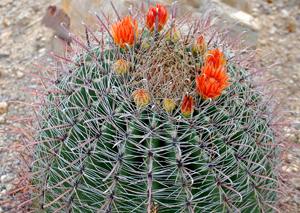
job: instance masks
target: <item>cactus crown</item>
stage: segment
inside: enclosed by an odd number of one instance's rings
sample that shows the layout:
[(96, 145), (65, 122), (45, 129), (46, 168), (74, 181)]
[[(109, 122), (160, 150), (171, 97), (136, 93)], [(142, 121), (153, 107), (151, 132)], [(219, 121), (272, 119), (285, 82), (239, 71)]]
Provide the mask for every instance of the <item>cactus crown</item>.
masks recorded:
[(113, 24), (107, 24), (98, 16), (101, 28), (100, 37), (87, 28), (90, 38), (86, 45), (77, 38), (73, 38), (75, 54), (71, 54), (69, 58), (63, 58), (63, 65), (59, 70), (60, 76), (48, 89), (38, 116), (39, 128), (36, 137), (32, 181), (37, 199), (34, 206), (49, 212), (221, 212), (235, 211), (248, 212), (270, 211), (276, 200), (277, 178), (275, 168), (277, 153), (275, 134), (271, 124), (272, 120), (272, 109), (265, 97), (253, 84), (253, 77), (248, 67), (243, 66), (241, 61), (234, 60), (241, 54), (223, 39), (223, 34), (215, 32), (208, 19), (189, 22), (178, 20), (162, 4), (150, 8), (146, 15), (137, 13), (118, 20)]

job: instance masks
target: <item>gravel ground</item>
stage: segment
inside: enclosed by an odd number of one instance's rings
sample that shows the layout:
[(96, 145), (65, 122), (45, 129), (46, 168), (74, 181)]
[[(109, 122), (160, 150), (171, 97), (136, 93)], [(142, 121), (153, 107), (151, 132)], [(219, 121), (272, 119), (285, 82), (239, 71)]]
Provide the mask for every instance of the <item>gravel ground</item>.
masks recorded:
[[(0, 212), (10, 212), (10, 207), (2, 202), (7, 199), (6, 192), (13, 188), (12, 182), (15, 178), (19, 163), (14, 156), (14, 151), (6, 148), (10, 145), (19, 142), (18, 134), (14, 134), (10, 131), (13, 126), (16, 126), (17, 119), (28, 115), (31, 109), (19, 103), (20, 102), (31, 100), (32, 96), (24, 92), (24, 88), (36, 88), (34, 78), (31, 74), (33, 69), (31, 64), (47, 53), (47, 48), (52, 35), (50, 31), (41, 26), (40, 22), (46, 7), (55, 1), (43, 0), (0, 0), (0, 7), (0, 121)], [(262, 64), (267, 66), (276, 62), (279, 63), (268, 73), (279, 79), (278, 87), (282, 88), (282, 92), (278, 95), (286, 100), (283, 101), (286, 111), (293, 111), (289, 115), (293, 121), (293, 126), (287, 130), (289, 141), (289, 150), (283, 154), (282, 177), (289, 190), (281, 199), (280, 204), (281, 212), (300, 212), (300, 129), (300, 84), (298, 83), (300, 79), (300, 74), (299, 70), (300, 64), (300, 0), (252, 0), (252, 15), (257, 18), (261, 26), (258, 42), (258, 55)]]
[[(14, 150), (7, 148), (8, 146), (18, 142), (18, 135), (12, 133), (11, 127), (18, 123), (16, 120), (21, 117), (28, 116), (31, 109), (19, 103), (30, 100), (31, 96), (24, 92), (25, 88), (34, 88), (34, 78), (30, 75), (32, 72), (32, 62), (36, 62), (40, 57), (46, 53), (46, 47), (51, 35), (48, 30), (41, 26), (40, 22), (46, 6), (50, 2), (47, 0), (17, 0), (0, 0), (0, 81), (0, 171), (0, 203), (7, 199), (6, 192), (13, 188), (12, 182), (14, 181), (20, 161), (16, 160)], [(11, 212), (8, 204), (1, 203), (0, 206), (0, 212)]]
[(286, 128), (286, 134), (288, 142), (285, 146), (286, 151), (283, 153), (282, 162), (282, 178), (287, 187), (286, 193), (281, 196), (279, 208), (280, 207), (281, 212), (294, 213), (300, 212), (300, 83), (300, 30), (300, 0), (254, 0), (252, 3), (252, 15), (258, 19), (261, 25), (261, 29), (259, 33), (258, 46), (258, 54), (262, 59), (260, 60), (263, 65), (268, 66), (275, 63), (279, 63), (270, 70), (270, 74), (279, 79), (277, 84), (281, 91), (278, 95), (281, 98), (284, 110), (290, 113), (286, 114), (292, 122), (291, 128)]

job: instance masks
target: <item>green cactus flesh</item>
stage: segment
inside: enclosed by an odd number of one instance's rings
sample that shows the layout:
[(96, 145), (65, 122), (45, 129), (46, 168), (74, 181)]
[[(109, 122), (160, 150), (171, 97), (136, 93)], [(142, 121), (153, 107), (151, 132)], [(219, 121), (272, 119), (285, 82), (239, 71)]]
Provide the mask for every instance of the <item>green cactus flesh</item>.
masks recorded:
[[(252, 84), (252, 80), (247, 70), (228, 61), (227, 70), (232, 83), (219, 98), (213, 100), (196, 98), (195, 110), (190, 118), (183, 117), (178, 106), (172, 113), (164, 112), (157, 99), (144, 108), (137, 108), (131, 95), (135, 87), (130, 73), (123, 76), (115, 74), (111, 69), (113, 63), (120, 55), (124, 57), (138, 55), (141, 47), (128, 51), (122, 51), (118, 48), (108, 49), (103, 52), (97, 47), (75, 57), (73, 65), (68, 65), (69, 72), (65, 72), (51, 88), (59, 92), (49, 93), (39, 114), (39, 128), (36, 139), (39, 143), (35, 148), (32, 182), (35, 188), (40, 211), (55, 212), (154, 212), (165, 213), (188, 212), (271, 212), (276, 201), (277, 176), (275, 170), (277, 152), (274, 132), (270, 124), (271, 119), (268, 115), (268, 104), (263, 101), (264, 97)], [(132, 70), (137, 69), (136, 60), (132, 59)], [(171, 46), (176, 44), (166, 41)]]

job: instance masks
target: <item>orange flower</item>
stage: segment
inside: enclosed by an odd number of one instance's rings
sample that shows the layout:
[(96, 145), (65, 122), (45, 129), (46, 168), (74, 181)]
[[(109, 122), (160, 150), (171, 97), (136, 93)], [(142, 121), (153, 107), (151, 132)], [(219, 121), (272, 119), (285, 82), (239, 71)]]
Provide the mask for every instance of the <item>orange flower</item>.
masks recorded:
[(181, 109), (181, 113), (182, 113), (184, 117), (190, 117), (192, 115), (194, 106), (194, 101), (193, 97), (189, 95), (185, 95), (182, 102)]
[(196, 89), (200, 96), (201, 95), (204, 99), (211, 98), (216, 98), (220, 96), (223, 90), (229, 86), (229, 81), (228, 83), (229, 78), (226, 71), (225, 72), (225, 67), (222, 66), (215, 68), (213, 64), (206, 64), (203, 68), (202, 66), (202, 71), (201, 75), (197, 76), (196, 79)]
[(223, 66), (227, 65), (226, 64), (226, 60), (224, 54), (218, 49), (212, 49), (214, 50), (209, 50), (207, 53), (205, 61), (205, 64), (210, 64), (214, 66), (216, 68)]
[(137, 106), (137, 107), (142, 108), (146, 106), (150, 103), (150, 96), (148, 92), (144, 89), (138, 89), (133, 92), (133, 97), (134, 101)]
[(193, 43), (192, 52), (195, 54), (199, 54), (204, 55), (204, 53), (205, 53), (207, 49), (207, 45), (203, 36), (201, 34), (196, 40), (194, 44)]
[(131, 16), (127, 16), (118, 22), (112, 25), (112, 26), (111, 30), (114, 41), (114, 42), (122, 48), (123, 48), (127, 45), (132, 46), (138, 35), (138, 24), (136, 20), (133, 20)]
[(165, 24), (166, 24), (168, 17), (168, 13), (167, 9), (163, 6), (159, 4), (157, 4), (156, 7), (150, 7), (147, 14), (146, 20), (146, 24), (147, 28), (151, 31), (153, 31), (155, 26), (156, 20), (157, 18), (158, 24), (158, 31), (161, 31)]

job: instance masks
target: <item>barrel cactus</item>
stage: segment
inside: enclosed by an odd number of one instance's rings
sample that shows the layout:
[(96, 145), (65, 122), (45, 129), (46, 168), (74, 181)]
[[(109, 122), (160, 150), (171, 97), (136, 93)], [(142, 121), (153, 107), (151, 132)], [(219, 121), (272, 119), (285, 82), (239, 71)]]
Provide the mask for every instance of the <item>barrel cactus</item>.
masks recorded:
[(192, 212), (272, 212), (276, 205), (278, 182), (276, 167), (278, 152), (275, 130), (272, 125), (273, 117), (272, 99), (255, 86), (255, 72), (241, 61), (243, 52), (238, 50), (225, 38), (224, 33), (218, 32), (210, 23), (209, 18), (190, 21), (175, 18), (176, 10), (159, 5), (153, 5), (147, 10), (131, 11), (130, 15), (121, 18), (117, 13), (118, 19), (112, 23), (107, 19), (98, 16), (99, 28), (96, 33), (87, 27), (87, 37), (85, 42), (73, 36), (73, 52), (69, 52), (68, 56), (58, 58), (62, 64), (54, 68), (58, 73), (57, 77), (47, 89), (37, 117), (38, 125), (35, 140), (31, 182), (34, 189), (32, 194), (33, 208), (50, 212), (142, 212), (155, 213)]

